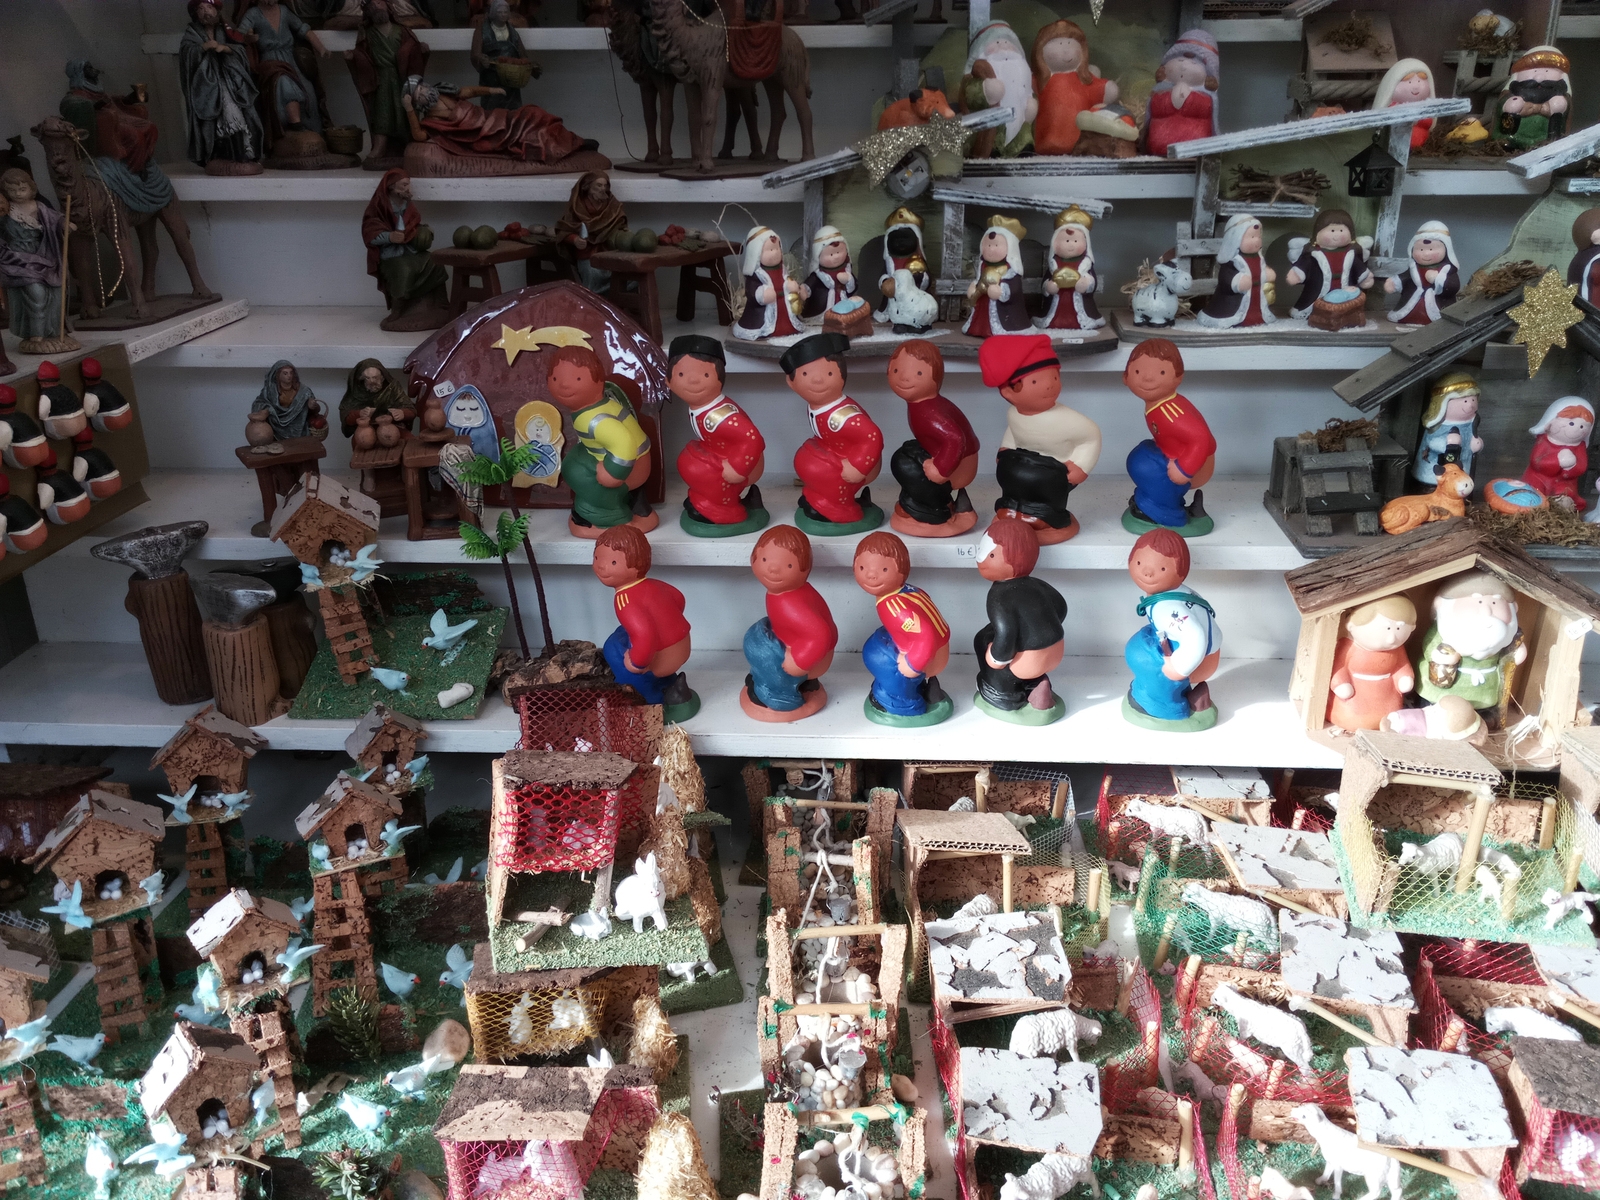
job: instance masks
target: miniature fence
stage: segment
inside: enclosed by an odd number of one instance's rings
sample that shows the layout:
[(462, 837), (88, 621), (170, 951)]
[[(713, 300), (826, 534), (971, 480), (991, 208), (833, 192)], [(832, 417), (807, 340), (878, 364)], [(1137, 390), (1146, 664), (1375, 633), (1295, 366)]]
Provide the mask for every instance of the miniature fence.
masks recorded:
[(615, 858), (625, 788), (594, 788), (536, 782), (511, 785), (508, 779), (503, 806), (495, 807), (495, 825), (490, 841), (495, 866), (514, 871), (530, 872), (595, 870), (611, 864)]
[(1198, 1065), (1211, 1080), (1228, 1085), (1241, 1083), (1252, 1099), (1348, 1106), (1350, 1101), (1347, 1073), (1342, 1070), (1302, 1071), (1283, 1059), (1270, 1057), (1233, 1035), (1217, 1014), (1201, 1015), (1197, 1010), (1199, 988), (1192, 988), (1179, 1005), (1185, 1044), (1183, 1056)]
[(969, 1177), (963, 1115), (959, 1099), (962, 1095), (961, 1084), (961, 1049), (946, 1007), (936, 1004), (931, 1009), (929, 1034), (936, 1067), (942, 1083), (947, 1104), (951, 1114), (948, 1132), (951, 1140), (953, 1166), (961, 1200), (978, 1200), (969, 1190)]
[(577, 987), (520, 992), (469, 992), (465, 998), (471, 1032), (478, 1062), (500, 1062), (526, 1055), (552, 1056), (575, 1048), (598, 1034), (605, 1009), (606, 991), (604, 984), (590, 984)]
[(1577, 890), (1582, 884), (1580, 867), (1586, 867), (1592, 878), (1600, 879), (1600, 823), (1593, 815), (1582, 810), (1564, 796), (1556, 803), (1553, 842), (1558, 861), (1563, 867), (1563, 891)]
[(1162, 1008), (1160, 996), (1142, 965), (1135, 962), (1129, 988), (1129, 1018), (1142, 1033), (1140, 1043), (1104, 1065), (1101, 1070), (1102, 1106), (1110, 1112), (1127, 1114), (1140, 1106), (1140, 1091), (1154, 1085), (1159, 1076), (1159, 1048), (1151, 1035), (1150, 1024), (1157, 1026), (1153, 1037), (1161, 1037)]
[(46, 920), (30, 918), (18, 910), (0, 912), (0, 924), (19, 930), (19, 934), (14, 940), (24, 943), (45, 963), (51, 972), (60, 966), (59, 953)]
[(1419, 968), (1413, 978), (1413, 994), (1419, 1010), (1414, 1025), (1416, 1032), (1413, 1040), (1415, 1047), (1452, 1052), (1464, 1051), (1501, 1076), (1509, 1067), (1513, 1057), (1499, 1039), (1483, 1031), (1460, 1016), (1444, 996), (1435, 979), (1435, 966), (1424, 950), (1419, 961)]
[[(1269, 945), (1239, 929), (1210, 919), (1204, 910), (1181, 899), (1184, 887), (1193, 882), (1229, 880), (1221, 855), (1209, 846), (1195, 847), (1178, 838), (1151, 837), (1151, 851), (1146, 854), (1134, 906), (1134, 921), (1142, 958), (1154, 968), (1166, 942), (1166, 954), (1179, 959), (1198, 954), (1203, 962), (1239, 966), (1265, 971), (1276, 971), (1280, 962), (1276, 941)], [(1121, 818), (1124, 822), (1142, 824), (1134, 818)], [(1221, 891), (1234, 891), (1230, 881)]]
[[(1223, 1167), (1230, 1197), (1239, 1200), (1250, 1195), (1247, 1174), (1238, 1157), (1239, 1119), (1241, 1106), (1233, 1102), (1237, 1095), (1231, 1092), (1229, 1100), (1222, 1104), (1222, 1117), (1216, 1137), (1218, 1155)], [(1196, 1141), (1202, 1140), (1197, 1136)]]
[[(570, 685), (536, 687), (515, 697), (520, 729), (519, 748), (536, 752), (589, 750), (618, 753), (643, 767), (653, 763), (661, 735), (661, 707), (646, 705), (634, 691), (611, 685)], [(618, 824), (619, 834), (646, 828), (654, 811), (656, 782), (654, 772), (640, 770), (623, 785)]]

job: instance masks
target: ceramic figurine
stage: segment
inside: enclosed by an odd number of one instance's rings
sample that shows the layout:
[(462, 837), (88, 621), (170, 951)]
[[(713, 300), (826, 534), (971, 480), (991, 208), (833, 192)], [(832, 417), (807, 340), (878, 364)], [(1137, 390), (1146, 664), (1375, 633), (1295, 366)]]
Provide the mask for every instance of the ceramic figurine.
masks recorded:
[(1523, 150), (1566, 135), (1570, 105), (1570, 63), (1566, 55), (1555, 46), (1541, 45), (1524, 52), (1513, 64), (1507, 84), (1492, 110), (1494, 136)]
[(378, 359), (366, 358), (357, 363), (348, 374), (346, 388), (339, 405), (340, 429), (347, 438), (354, 438), (361, 420), (371, 421), (386, 416), (393, 422), (390, 428), (409, 430), (416, 416), (415, 406), (406, 394), (404, 387)]
[(112, 160), (122, 165), (131, 178), (117, 183), (133, 185), (133, 194), (107, 179), (106, 183), (126, 201), (131, 193), (147, 203), (138, 211), (150, 211), (150, 206), (163, 207), (172, 194), (170, 181), (155, 160), (155, 149), (159, 134), (156, 125), (151, 121), (142, 85), (136, 86), (124, 97), (112, 97), (104, 89), (101, 70), (87, 59), (72, 59), (64, 65), (69, 87), (59, 106), (60, 115), (81, 131), (83, 148), (92, 158)]
[(1215, 37), (1201, 28), (1185, 31), (1164, 53), (1156, 74), (1156, 85), (1149, 99), (1143, 140), (1145, 153), (1164, 158), (1170, 145), (1218, 134), (1219, 49)]
[(541, 72), (537, 65), (530, 62), (516, 26), (511, 20), (511, 9), (507, 0), (490, 0), (486, 16), (474, 31), (470, 52), (470, 59), (479, 76), (480, 85), (493, 88), (504, 88), (503, 94), (485, 94), (479, 102), (484, 109), (508, 108), (516, 109), (522, 106), (521, 86), (508, 86), (499, 66), (502, 62), (528, 69), (528, 74), (537, 79)]
[(111, 432), (122, 429), (131, 424), (134, 416), (131, 404), (112, 383), (103, 379), (101, 363), (95, 357), (86, 357), (79, 363), (84, 385), (84, 403), (94, 429), (103, 432)]
[(1032, 46), (1032, 64), (1035, 79), (1043, 82), (1037, 101), (1033, 130), (1034, 148), (1039, 155), (1068, 155), (1074, 152), (1080, 137), (1079, 115), (1100, 106), (1115, 103), (1119, 94), (1117, 83), (1100, 78), (1100, 70), (1088, 62), (1087, 36), (1080, 26), (1069, 20), (1053, 20), (1039, 29)]
[[(508, 19), (511, 25), (520, 28), (527, 28), (530, 23), (530, 14), (538, 11), (541, 5), (541, 0), (509, 0), (510, 11)], [(468, 0), (469, 26), (476, 28), (489, 14), (489, 10), (492, 0)]]
[(700, 697), (690, 688), (682, 669), (691, 654), (691, 629), (684, 616), (685, 598), (677, 588), (647, 576), (651, 565), (651, 548), (643, 530), (623, 524), (599, 532), (594, 543), (593, 572), (602, 583), (614, 590), (614, 612), (620, 624), (603, 645), (603, 653), (618, 683), (635, 688), (647, 703), (664, 705), (664, 722), (686, 721), (700, 709)]
[(693, 436), (676, 459), (677, 472), (689, 487), (679, 524), (687, 533), (702, 537), (734, 536), (763, 528), (769, 520), (757, 484), (764, 471), (764, 438), (749, 415), (725, 394), (726, 358), (721, 341), (698, 335), (681, 335), (671, 342), (668, 359), (669, 387), (688, 408)]
[(901, 489), (889, 523), (902, 534), (925, 537), (948, 537), (967, 532), (978, 520), (966, 492), (976, 475), (980, 442), (962, 410), (941, 394), (945, 370), (942, 356), (935, 343), (913, 338), (899, 344), (888, 361), (889, 388), (906, 403), (908, 423), (913, 435), (892, 454), (890, 468)]
[(1367, 265), (1367, 253), (1371, 244), (1371, 238), (1354, 239), (1352, 218), (1342, 209), (1326, 209), (1317, 213), (1311, 239), (1293, 238), (1289, 244), (1290, 269), (1285, 277), (1288, 284), (1305, 283), (1299, 298), (1289, 314), (1297, 320), (1312, 317), (1315, 301), (1322, 300), (1332, 304), (1341, 304), (1356, 298), (1348, 293), (1372, 287), (1373, 277)]
[(266, 373), (261, 389), (251, 403), (251, 415), (264, 412), (274, 440), (281, 441), (313, 435), (327, 428), (326, 410), (322, 402), (315, 397), (312, 389), (301, 381), (296, 368), (287, 360), (277, 360)]
[(38, 200), (33, 178), (24, 170), (13, 166), (0, 174), (0, 286), (5, 289), (10, 331), (21, 340), (18, 350), (24, 354), (68, 353), (81, 347), (68, 333), (64, 320), (62, 289), (64, 276), (63, 244), (67, 226), (61, 213)]
[(1007, 334), (1032, 334), (1035, 327), (1027, 312), (1023, 289), (1023, 275), (1020, 242), (1025, 230), (1021, 223), (1013, 218), (994, 215), (989, 220), (986, 230), (979, 240), (977, 277), (965, 290), (971, 310), (961, 332), (969, 336), (983, 338)]
[(431, 142), (449, 155), (500, 158), (513, 162), (557, 163), (581, 151), (596, 149), (596, 143), (582, 138), (567, 128), (559, 117), (535, 105), (486, 110), (465, 101), (483, 94), (493, 94), (504, 89), (472, 87), (454, 88), (450, 85), (432, 85), (420, 82), (408, 83), (402, 102), (407, 112), (413, 142)]
[(1330, 684), (1328, 723), (1348, 732), (1383, 729), (1387, 716), (1403, 708), (1405, 695), (1413, 691), (1416, 676), (1405, 647), (1416, 626), (1416, 607), (1402, 594), (1362, 604), (1347, 616), (1343, 635), (1336, 644)]
[(751, 570), (766, 591), (766, 616), (748, 627), (742, 646), (750, 671), (740, 695), (741, 708), (751, 717), (766, 722), (792, 722), (814, 714), (827, 704), (827, 694), (819, 681), (831, 665), (839, 634), (827, 603), (808, 580), (812, 565), (811, 545), (805, 533), (792, 525), (777, 525), (763, 533), (751, 551)]
[(800, 314), (802, 322), (819, 323), (827, 312), (843, 301), (856, 295), (857, 282), (851, 261), (849, 247), (840, 231), (832, 225), (823, 225), (812, 239), (809, 273), (804, 282), (805, 295)]
[(561, 346), (549, 358), (546, 387), (552, 401), (570, 414), (578, 440), (562, 460), (561, 478), (573, 491), (573, 508), (567, 524), (574, 537), (595, 538), (605, 529), (630, 524), (643, 533), (655, 528), (659, 520), (642, 491), (650, 473), (652, 448), (622, 387), (606, 378), (604, 367), (596, 352), (580, 346)]
[(745, 297), (744, 309), (731, 330), (735, 337), (751, 341), (774, 337), (792, 336), (801, 332), (798, 313), (807, 295), (801, 282), (785, 277), (782, 243), (778, 235), (766, 226), (757, 226), (747, 233), (744, 245), (742, 263)]
[[(1572, 225), (1572, 238), (1577, 252), (1570, 261), (1567, 273), (1567, 284), (1579, 284), (1578, 297), (1591, 304), (1600, 303), (1600, 241), (1600, 208), (1590, 208), (1579, 214)], [(0, 185), (4, 184), (5, 176), (0, 176)], [(5, 252), (0, 246), (0, 255)]]
[(1516, 595), (1509, 584), (1489, 572), (1471, 571), (1448, 578), (1435, 594), (1432, 605), (1433, 622), (1416, 660), (1418, 696), (1432, 704), (1447, 696), (1459, 696), (1495, 724), (1502, 695), (1508, 691), (1513, 670), (1528, 658), (1528, 646), (1518, 625)]
[(877, 528), (883, 522), (883, 511), (871, 502), (867, 488), (880, 472), (883, 434), (865, 411), (845, 394), (847, 338), (832, 332), (810, 335), (788, 348), (779, 360), (790, 388), (806, 402), (812, 434), (794, 454), (794, 469), (803, 486), (795, 523), (811, 536), (842, 536)]
[(328, 53), (319, 38), (292, 7), (273, 0), (255, 0), (235, 19), (239, 36), (251, 48), (265, 143), (273, 157), (299, 157), (327, 151), (320, 135), (325, 124), (316, 86), (295, 55), (297, 44), (304, 43), (320, 57)]
[(367, 273), (374, 277), (388, 304), (388, 313), (379, 326), (387, 331), (423, 331), (438, 328), (448, 316), (447, 273), (430, 255), (434, 231), (424, 223), (412, 198), (412, 179), (403, 169), (385, 171), (363, 214), (361, 227), (367, 262)]
[(1057, 401), (1061, 392), (1060, 363), (1047, 335), (1035, 334), (1025, 338), (989, 339), (980, 350), (980, 366), (985, 386), (997, 388), (1008, 404), (1007, 425), (996, 459), (996, 474), (1001, 493), (994, 509), (998, 515), (1017, 517), (1032, 526), (1041, 544), (1055, 544), (1075, 536), (1080, 526), (1067, 507), (1070, 493), (1094, 468), (1101, 450), (1101, 431), (1093, 421)]
[(367, 0), (354, 48), (344, 52), (351, 78), (362, 103), (370, 139), (368, 167), (398, 165), (411, 138), (410, 126), (403, 103), (404, 85), (409, 78), (420, 78), (425, 74), (430, 50), (409, 28), (394, 20), (389, 0)]
[(1262, 223), (1250, 214), (1236, 214), (1227, 220), (1217, 258), (1217, 288), (1196, 316), (1198, 323), (1209, 328), (1240, 328), (1272, 323), (1277, 319), (1270, 307), (1276, 271), (1267, 264), (1263, 249)]
[(1476, 380), (1468, 371), (1454, 371), (1436, 380), (1431, 388), (1429, 403), (1423, 415), (1422, 433), (1413, 461), (1411, 475), (1417, 482), (1432, 487), (1439, 482), (1439, 472), (1446, 463), (1455, 463), (1467, 476), (1472, 474), (1474, 456), (1483, 449), (1483, 441), (1476, 431), (1481, 392)]
[(1590, 402), (1578, 396), (1566, 396), (1551, 402), (1530, 432), (1536, 435), (1528, 466), (1522, 477), (1555, 505), (1582, 513), (1587, 506), (1577, 491), (1588, 467), (1588, 441), (1595, 424), (1595, 410)]
[(37, 412), (47, 438), (67, 441), (87, 428), (88, 420), (81, 397), (70, 387), (62, 383), (59, 368), (47, 359), (38, 366), (37, 375), (39, 393)]
[(179, 81), (185, 104), (187, 158), (213, 175), (260, 174), (264, 150), (263, 131), (257, 106), (258, 94), (246, 47), (241, 37), (226, 25), (214, 0), (189, 0), (189, 20), (179, 45)]
[(444, 420), (453, 436), (467, 439), (472, 453), (498, 463), (501, 458), (501, 439), (488, 402), (476, 386), (468, 384), (454, 389), (443, 411)]
[(0, 453), (6, 465), (20, 469), (34, 468), (43, 462), (50, 451), (43, 429), (30, 415), (17, 411), (17, 393), (11, 385), (0, 384)]
[[(1394, 105), (1434, 99), (1436, 95), (1434, 79), (1428, 65), (1415, 57), (1400, 60), (1390, 67), (1379, 83), (1371, 108), (1375, 110), (1387, 108)], [(1423, 145), (1435, 123), (1434, 118), (1425, 118), (1413, 124), (1410, 133), (1410, 146), (1414, 152)]]
[(911, 314), (913, 297), (901, 293), (905, 291), (918, 291), (933, 299), (934, 280), (928, 268), (922, 241), (923, 219), (902, 205), (886, 219), (883, 247), (884, 270), (877, 281), (881, 297), (873, 319), (880, 323), (890, 323), (895, 332), (922, 332), (924, 327), (912, 325), (906, 318)]
[(612, 190), (608, 174), (602, 170), (583, 173), (574, 184), (565, 209), (555, 225), (557, 242), (561, 252), (579, 265), (580, 275), (587, 269), (587, 260), (597, 249), (602, 250), (628, 233), (628, 219), (625, 209)]
[(1017, 157), (1033, 146), (1033, 123), (1040, 108), (1034, 94), (1034, 73), (1023, 50), (1022, 41), (1006, 21), (991, 21), (971, 38), (959, 91), (961, 112), (976, 112), (995, 107), (1010, 107), (1013, 113), (1004, 127), (979, 132), (968, 146), (969, 158)]
[[(1135, 486), (1121, 523), (1129, 532), (1144, 533), (1158, 526), (1169, 528), (1186, 537), (1201, 536), (1213, 530), (1214, 520), (1205, 512), (1201, 487), (1213, 476), (1217, 441), (1200, 411), (1177, 390), (1182, 383), (1185, 368), (1179, 347), (1165, 339), (1153, 338), (1134, 344), (1122, 377), (1126, 386), (1143, 402), (1145, 424), (1152, 437), (1140, 442), (1129, 454), (1125, 467)], [(1186, 493), (1195, 488), (1193, 499), (1185, 505)]]
[(1090, 235), (1094, 219), (1080, 207), (1072, 206), (1056, 214), (1043, 290), (1050, 302), (1040, 325), (1042, 329), (1093, 330), (1105, 326), (1108, 320), (1098, 312), (1094, 294), (1098, 279)]
[(48, 538), (48, 524), (38, 511), (23, 497), (11, 494), (9, 477), (0, 472), (0, 533), (4, 548), (0, 552), (27, 553), (43, 545)]
[(1411, 239), (1406, 252), (1410, 262), (1404, 274), (1385, 279), (1384, 292), (1398, 295), (1398, 304), (1388, 313), (1390, 321), (1398, 325), (1426, 325), (1440, 319), (1441, 310), (1454, 303), (1461, 285), (1460, 271), (1449, 229), (1442, 221), (1423, 222)]
[(1145, 622), (1125, 646), (1125, 660), (1134, 677), (1121, 705), (1124, 719), (1143, 728), (1181, 732), (1205, 729), (1217, 724), (1218, 715), (1206, 682), (1216, 671), (1223, 639), (1211, 606), (1184, 583), (1191, 565), (1187, 542), (1175, 531), (1163, 528), (1146, 532), (1136, 540), (1128, 561), (1129, 575), (1144, 594), (1135, 611)]
[(1064, 700), (1054, 694), (1047, 674), (1060, 665), (1064, 656), (1063, 622), (1069, 607), (1056, 588), (1031, 575), (1039, 557), (1038, 541), (1032, 529), (1022, 521), (1003, 517), (992, 522), (979, 544), (977, 569), (991, 583), (986, 600), (988, 623), (974, 637), (974, 652), (979, 661), (975, 707), (991, 717), (1023, 725), (1049, 725), (1065, 714)]
[(853, 556), (853, 574), (858, 585), (875, 598), (880, 625), (863, 646), (863, 664), (873, 677), (873, 684), (864, 704), (865, 717), (878, 724), (915, 728), (940, 723), (951, 715), (953, 704), (936, 677), (949, 662), (949, 626), (928, 594), (909, 583), (909, 555), (905, 544), (893, 534), (877, 531), (860, 540)]
[(74, 479), (85, 488), (93, 501), (103, 500), (120, 492), (122, 485), (120, 471), (107, 453), (93, 445), (93, 432), (86, 427), (72, 438), (73, 448), (72, 474)]
[(35, 471), (35, 483), (39, 510), (54, 524), (62, 525), (76, 522), (87, 515), (91, 507), (90, 495), (69, 472), (61, 470), (54, 450), (50, 449)]

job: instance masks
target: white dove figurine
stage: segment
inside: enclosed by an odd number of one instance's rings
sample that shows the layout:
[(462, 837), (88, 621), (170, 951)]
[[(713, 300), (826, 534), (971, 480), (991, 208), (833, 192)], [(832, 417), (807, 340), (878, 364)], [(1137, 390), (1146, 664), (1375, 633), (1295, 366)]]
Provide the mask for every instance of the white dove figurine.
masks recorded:
[(588, 1055), (586, 1065), (590, 1068), (601, 1068), (608, 1069), (616, 1065), (613, 1057), (609, 1050), (602, 1047), (598, 1055)]
[(163, 893), (164, 873), (158, 869), (152, 875), (140, 880), (138, 886), (145, 892), (147, 903), (153, 905), (159, 902)]
[(440, 986), (450, 986), (463, 989), (473, 970), (473, 963), (460, 944), (454, 944), (447, 949), (447, 968), (441, 975), (439, 980)]
[(336, 1104), (350, 1119), (357, 1128), (365, 1132), (376, 1132), (392, 1114), (392, 1110), (386, 1107), (363, 1099), (348, 1091), (341, 1091), (337, 1098)]
[(226, 817), (237, 817), (249, 808), (251, 793), (247, 790), (234, 793), (223, 793), (217, 797), (225, 811)]
[(442, 878), (431, 872), (424, 875), (424, 882), (431, 885), (453, 884), (460, 880), (465, 859), (458, 857), (454, 862), (448, 873)]
[(253, 1121), (257, 1124), (265, 1124), (269, 1110), (276, 1106), (276, 1086), (272, 1078), (268, 1077), (249, 1094), (253, 1110)]
[(469, 631), (476, 627), (479, 622), (475, 619), (470, 619), (458, 625), (450, 625), (446, 612), (442, 608), (436, 610), (430, 619), (431, 635), (422, 639), (424, 645), (437, 651), (443, 652), (453, 649)]
[(111, 1183), (120, 1173), (118, 1163), (105, 1139), (97, 1133), (90, 1132), (86, 1140), (84, 1163), (85, 1174), (95, 1182), (93, 1194), (95, 1200), (109, 1200), (111, 1193)]
[(323, 586), (321, 579), (319, 567), (315, 564), (301, 562), (300, 569), (303, 589), (309, 592), (320, 590)]
[(301, 947), (299, 943), (301, 939), (297, 937), (291, 940), (285, 951), (277, 955), (275, 961), (284, 967), (292, 979), (302, 964), (317, 952), (325, 948), (324, 943)]
[(311, 844), (309, 850), (310, 858), (323, 870), (327, 870), (331, 859), (331, 847), (325, 842), (319, 841)]
[(349, 563), (353, 571), (352, 582), (359, 584), (364, 582), (370, 576), (377, 571), (378, 567), (384, 565), (384, 561), (376, 555), (377, 548), (375, 544), (368, 544), (360, 549), (353, 560)]
[(402, 852), (402, 839), (410, 833), (419, 830), (421, 826), (411, 826), (399, 827), (396, 819), (391, 819), (386, 822), (380, 835), (385, 847), (385, 856), (394, 856)]
[(43, 1045), (48, 1035), (48, 1030), (53, 1018), (48, 1014), (27, 1023), (16, 1026), (6, 1031), (5, 1041), (15, 1043), (17, 1047), (2, 1059), (8, 1064), (18, 1062), (32, 1055)]
[(368, 669), (373, 678), (389, 691), (398, 691), (402, 692), (411, 678), (406, 672), (379, 666), (373, 666)]
[(188, 811), (188, 805), (194, 798), (198, 788), (198, 784), (193, 784), (180, 796), (175, 796), (162, 793), (158, 793), (158, 798), (172, 805), (173, 809), (172, 817), (177, 823), (184, 824), (192, 823), (192, 819)]
[(124, 1161), (124, 1165), (152, 1163), (157, 1175), (165, 1177), (177, 1174), (195, 1162), (194, 1156), (181, 1153), (187, 1139), (183, 1133), (169, 1126), (160, 1138), (130, 1154)]
[(60, 1052), (86, 1068), (99, 1072), (100, 1068), (93, 1066), (93, 1061), (107, 1041), (104, 1031), (87, 1037), (58, 1034), (45, 1048)]
[(313, 910), (314, 902), (311, 898), (297, 897), (290, 901), (289, 907), (296, 921), (303, 925), (305, 918)]
[(425, 1097), (428, 1076), (435, 1073), (444, 1056), (440, 1055), (427, 1055), (418, 1063), (398, 1071), (386, 1073), (382, 1081), (407, 1099), (420, 1100)]
[(219, 994), (220, 978), (215, 968), (208, 963), (203, 963), (197, 971), (197, 983), (192, 992), (191, 1002), (202, 1006), (207, 1010), (216, 1010), (222, 1007)]
[(57, 905), (40, 907), (40, 912), (60, 916), (64, 927), (69, 926), (82, 929), (90, 928), (94, 920), (87, 916), (82, 909), (82, 882), (78, 881), (73, 884), (71, 894)]
[(174, 1015), (181, 1020), (204, 1026), (225, 1026), (229, 1023), (226, 1014), (220, 1011), (209, 1011), (201, 1005), (192, 1003), (177, 1003), (174, 1009)]

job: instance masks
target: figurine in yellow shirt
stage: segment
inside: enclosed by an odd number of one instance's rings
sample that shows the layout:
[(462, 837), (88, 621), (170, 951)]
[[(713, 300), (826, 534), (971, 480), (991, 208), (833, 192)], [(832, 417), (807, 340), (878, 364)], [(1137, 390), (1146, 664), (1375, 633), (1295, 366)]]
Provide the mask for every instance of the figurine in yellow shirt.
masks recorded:
[(651, 470), (651, 444), (620, 385), (605, 380), (604, 368), (594, 351), (578, 346), (559, 347), (551, 357), (546, 383), (551, 400), (571, 414), (577, 441), (561, 462), (561, 478), (575, 494), (568, 529), (576, 536), (595, 539), (607, 528), (628, 523), (646, 533), (660, 521), (642, 492)]

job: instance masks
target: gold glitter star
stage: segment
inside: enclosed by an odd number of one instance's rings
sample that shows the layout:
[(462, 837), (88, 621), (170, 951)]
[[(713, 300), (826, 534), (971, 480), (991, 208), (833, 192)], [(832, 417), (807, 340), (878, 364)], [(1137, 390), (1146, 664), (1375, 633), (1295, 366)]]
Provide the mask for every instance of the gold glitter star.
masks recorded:
[(1582, 321), (1584, 316), (1573, 303), (1578, 290), (1577, 285), (1564, 285), (1557, 271), (1552, 268), (1535, 284), (1525, 288), (1522, 303), (1508, 311), (1517, 327), (1511, 342), (1524, 344), (1527, 349), (1529, 378), (1537, 374), (1551, 346), (1567, 347), (1566, 330)]
[(880, 130), (854, 145), (868, 168), (870, 184), (875, 187), (882, 183), (898, 162), (914, 149), (926, 146), (931, 157), (943, 152), (963, 157), (970, 132), (958, 119), (947, 118), (934, 114), (926, 124)]

